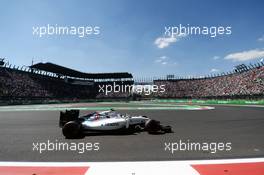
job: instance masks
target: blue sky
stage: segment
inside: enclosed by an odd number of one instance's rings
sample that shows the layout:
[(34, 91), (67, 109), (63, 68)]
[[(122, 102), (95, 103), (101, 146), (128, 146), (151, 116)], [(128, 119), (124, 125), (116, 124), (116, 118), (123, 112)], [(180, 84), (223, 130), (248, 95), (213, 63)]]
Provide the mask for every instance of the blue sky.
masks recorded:
[[(98, 0), (76, 1), (72, 0), (64, 1), (54, 1), (50, 0), (44, 1), (24, 1), (0, 0), (0, 57), (6, 57), (10, 63), (18, 65), (31, 65), (32, 58), (35, 62), (51, 62), (86, 72), (120, 72), (127, 71), (132, 73), (136, 77), (144, 77), (161, 76), (169, 74), (174, 74), (179, 76), (204, 75), (232, 70), (235, 65), (243, 63), (257, 62), (264, 58), (264, 12), (264, 1), (250, 0), (214, 0), (184, 0), (180, 1), (174, 0), (153, 1), (149, 0)], [(180, 24), (194, 26), (232, 26), (232, 35), (223, 35), (213, 38), (201, 35), (187, 35), (169, 43), (167, 47), (160, 48), (155, 41), (159, 38), (164, 38), (164, 26), (177, 26)], [(100, 35), (93, 35), (83, 38), (75, 36), (50, 36), (38, 37), (32, 34), (32, 28), (36, 26), (45, 26), (48, 24), (62, 26), (100, 26)]]

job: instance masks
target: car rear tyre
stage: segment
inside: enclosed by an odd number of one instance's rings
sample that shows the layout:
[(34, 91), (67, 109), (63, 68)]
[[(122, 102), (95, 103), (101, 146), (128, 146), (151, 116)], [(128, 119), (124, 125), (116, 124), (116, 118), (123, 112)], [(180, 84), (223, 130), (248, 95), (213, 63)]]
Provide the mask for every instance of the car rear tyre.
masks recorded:
[(80, 137), (81, 133), (81, 126), (78, 122), (74, 121), (71, 121), (67, 123), (63, 126), (62, 132), (64, 136), (68, 139), (72, 139)]

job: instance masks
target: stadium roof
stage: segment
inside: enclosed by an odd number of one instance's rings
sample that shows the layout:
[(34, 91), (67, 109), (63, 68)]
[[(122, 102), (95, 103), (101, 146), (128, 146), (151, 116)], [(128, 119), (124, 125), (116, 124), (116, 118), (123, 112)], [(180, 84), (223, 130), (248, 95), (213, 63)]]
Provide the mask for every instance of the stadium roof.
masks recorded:
[(114, 79), (129, 78), (133, 78), (132, 74), (131, 74), (127, 72), (109, 73), (86, 73), (75, 70), (65, 67), (55, 64), (47, 62), (48, 63), (38, 63), (31, 66), (29, 67), (36, 69), (44, 71), (62, 75), (67, 76), (78, 78), (97, 79)]

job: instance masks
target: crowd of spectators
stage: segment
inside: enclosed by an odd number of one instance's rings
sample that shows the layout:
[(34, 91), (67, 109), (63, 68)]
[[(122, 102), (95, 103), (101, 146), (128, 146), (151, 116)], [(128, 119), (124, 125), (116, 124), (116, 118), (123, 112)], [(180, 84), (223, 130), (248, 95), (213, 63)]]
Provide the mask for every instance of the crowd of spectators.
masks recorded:
[(165, 92), (161, 93), (154, 94), (155, 97), (164, 98), (219, 98), (223, 97), (227, 98), (232, 97), (238, 98), (236, 97), (264, 96), (264, 65), (257, 67), (241, 72), (235, 72), (231, 74), (216, 77), (193, 79), (166, 80), (157, 80), (153, 82), (157, 85), (165, 85)]
[(93, 86), (87, 86), (72, 84), (66, 82), (62, 79), (55, 77), (46, 76), (30, 72), (27, 72), (10, 68), (0, 67), (0, 99), (6, 99), (25, 98), (32, 99), (36, 98), (43, 99), (52, 99), (69, 98), (73, 99), (76, 98), (81, 99), (85, 99), (94, 98), (95, 94)]
[[(121, 92), (117, 93), (112, 91), (107, 94), (99, 91), (100, 85), (105, 85), (113, 82), (95, 82), (91, 85), (72, 84), (62, 78), (43, 75), (37, 73), (0, 66), (0, 100), (18, 99), (22, 98), (31, 99), (37, 98), (42, 99), (92, 99), (117, 98), (130, 98), (134, 95), (129, 92)], [(233, 98), (256, 96), (264, 97), (264, 65), (263, 65), (240, 72), (236, 72), (226, 75), (214, 77), (191, 79), (175, 79), (155, 80), (153, 84), (160, 86), (165, 84), (165, 92), (160, 92), (154, 93), (147, 97), (166, 98), (226, 98), (235, 97)], [(120, 81), (121, 82), (114, 82), (121, 85), (127, 84), (131, 85), (135, 82), (131, 81), (126, 82)]]
[[(21, 99), (70, 99), (68, 100), (75, 99), (89, 99), (124, 98), (128, 98), (130, 94), (126, 92), (118, 92), (120, 93), (112, 92), (108, 92), (107, 95), (103, 92), (99, 92), (99, 87), (103, 85), (112, 85), (114, 82), (95, 82), (93, 83), (89, 82), (89, 85), (78, 84), (74, 83), (74, 84), (67, 80), (62, 78), (43, 75), (37, 73), (24, 71), (13, 68), (1, 67), (0, 65), (0, 100)], [(116, 81), (117, 84), (122, 83), (126, 84), (126, 82), (121, 82)], [(127, 81), (131, 84), (134, 82)]]

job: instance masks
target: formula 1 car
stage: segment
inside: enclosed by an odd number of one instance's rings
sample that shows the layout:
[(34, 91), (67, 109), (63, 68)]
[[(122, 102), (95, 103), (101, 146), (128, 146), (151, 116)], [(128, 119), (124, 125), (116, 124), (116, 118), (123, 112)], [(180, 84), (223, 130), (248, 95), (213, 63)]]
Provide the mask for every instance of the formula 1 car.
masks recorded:
[(65, 137), (70, 139), (83, 137), (86, 133), (115, 133), (120, 134), (141, 132), (146, 131), (151, 134), (160, 134), (172, 132), (171, 126), (165, 126), (161, 125), (159, 121), (151, 119), (145, 116), (134, 116), (124, 115), (119, 113), (112, 109), (108, 111), (95, 112), (84, 115), (79, 117), (79, 110), (71, 110), (61, 111), (60, 114), (59, 125), (62, 129), (62, 132)]

